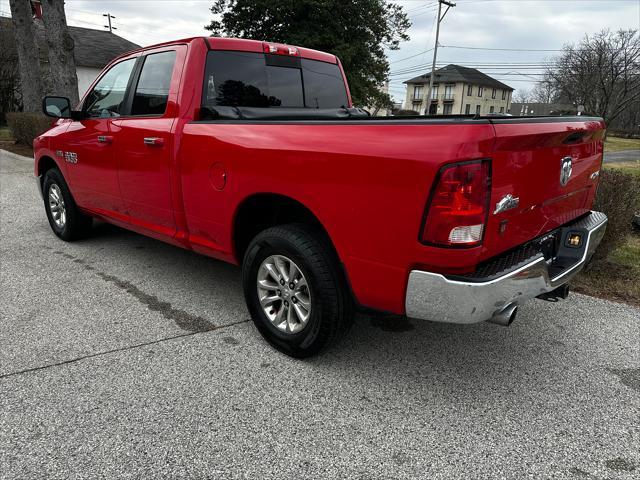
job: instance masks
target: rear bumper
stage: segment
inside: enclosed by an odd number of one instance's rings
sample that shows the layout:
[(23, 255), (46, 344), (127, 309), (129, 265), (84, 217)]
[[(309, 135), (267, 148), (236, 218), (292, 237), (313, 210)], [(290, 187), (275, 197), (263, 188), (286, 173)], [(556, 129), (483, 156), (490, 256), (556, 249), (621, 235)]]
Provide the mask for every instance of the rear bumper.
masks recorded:
[[(488, 320), (509, 308), (519, 305), (527, 300), (551, 291), (568, 282), (581, 270), (594, 253), (604, 234), (608, 218), (602, 212), (592, 212), (588, 215), (563, 227), (556, 232), (560, 237), (561, 246), (556, 257), (547, 260), (541, 251), (537, 251), (529, 244), (499, 257), (483, 267), (481, 276), (455, 277), (429, 272), (415, 270), (410, 272), (405, 302), (406, 315), (411, 318), (453, 323), (475, 323)], [(565, 246), (567, 235), (578, 232), (582, 237), (581, 246), (577, 248)]]

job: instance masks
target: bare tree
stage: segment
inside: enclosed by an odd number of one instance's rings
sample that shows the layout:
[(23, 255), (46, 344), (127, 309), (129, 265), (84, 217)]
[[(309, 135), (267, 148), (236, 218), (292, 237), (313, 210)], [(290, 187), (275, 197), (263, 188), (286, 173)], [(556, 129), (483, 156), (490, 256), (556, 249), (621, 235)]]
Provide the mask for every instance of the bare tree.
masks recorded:
[(42, 7), (43, 21), (45, 28), (45, 36), (48, 47), (49, 66), (53, 93), (70, 98), (72, 104), (79, 103), (78, 87), (74, 54), (74, 42), (68, 31), (63, 0), (42, 0)]
[(41, 109), (42, 93), (42, 86), (39, 63), (38, 52), (35, 36), (35, 29), (29, 0), (10, 0), (10, 6), (16, 46), (18, 55), (18, 59), (22, 97), (23, 110), (26, 112), (39, 112)]
[(513, 103), (527, 103), (531, 101), (531, 93), (529, 90), (523, 89), (517, 89), (513, 95), (512, 102)]
[(549, 76), (547, 72), (542, 80), (537, 83), (534, 87), (531, 92), (529, 101), (540, 103), (552, 103), (557, 101), (558, 94), (555, 83)]
[(608, 123), (614, 120), (640, 97), (640, 37), (637, 30), (621, 30), (615, 33), (605, 30), (592, 36), (587, 35), (578, 46), (566, 46), (562, 55), (555, 60), (555, 66), (547, 70), (548, 78), (559, 95), (575, 105), (584, 105), (586, 112), (602, 116)]

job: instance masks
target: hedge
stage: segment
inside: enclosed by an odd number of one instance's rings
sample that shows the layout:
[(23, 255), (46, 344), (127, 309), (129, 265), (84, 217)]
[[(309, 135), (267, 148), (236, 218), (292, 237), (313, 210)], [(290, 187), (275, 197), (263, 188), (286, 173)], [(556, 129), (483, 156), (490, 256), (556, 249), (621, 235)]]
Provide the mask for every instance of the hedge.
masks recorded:
[(32, 146), (33, 139), (47, 130), (50, 129), (54, 120), (47, 117), (42, 114), (18, 112), (10, 112), (6, 114), (7, 120), (7, 124), (16, 142), (25, 145)]
[(640, 209), (640, 176), (610, 168), (605, 168), (601, 170), (597, 196), (593, 210), (604, 212), (608, 217), (608, 222), (605, 234), (602, 241), (593, 258), (594, 263), (605, 260), (609, 254), (625, 243), (633, 228), (632, 224), (634, 213)]

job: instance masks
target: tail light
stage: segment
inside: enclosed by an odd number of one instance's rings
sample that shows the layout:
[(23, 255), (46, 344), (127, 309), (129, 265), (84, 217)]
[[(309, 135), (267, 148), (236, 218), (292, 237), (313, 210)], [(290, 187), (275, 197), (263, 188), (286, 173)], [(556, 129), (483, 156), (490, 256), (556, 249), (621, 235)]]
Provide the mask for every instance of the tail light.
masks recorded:
[(301, 56), (298, 49), (299, 48), (280, 44), (276, 44), (265, 42), (263, 42), (263, 52), (271, 54), (290, 56)]
[(468, 247), (480, 245), (482, 241), (489, 208), (491, 183), (490, 160), (479, 160), (477, 161), (463, 162), (444, 166), (437, 175), (425, 213), (421, 235), (421, 239), (423, 243), (449, 247)]

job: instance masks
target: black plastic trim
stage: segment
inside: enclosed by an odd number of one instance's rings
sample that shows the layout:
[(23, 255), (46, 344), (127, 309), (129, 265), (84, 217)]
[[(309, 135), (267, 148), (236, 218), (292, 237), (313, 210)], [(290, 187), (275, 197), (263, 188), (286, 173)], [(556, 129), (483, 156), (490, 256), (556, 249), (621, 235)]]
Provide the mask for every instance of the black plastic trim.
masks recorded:
[(120, 118), (125, 117), (131, 117), (132, 106), (135, 93), (144, 62), (146, 58), (146, 55), (142, 55), (137, 58), (133, 70), (126, 88), (126, 91), (123, 103), (124, 103), (124, 111), (120, 113)]
[[(188, 123), (219, 124), (282, 124), (286, 125), (297, 124), (329, 125), (342, 124), (369, 125), (426, 125), (485, 124), (498, 124), (545, 123), (574, 123), (588, 121), (603, 121), (598, 117), (584, 117), (578, 116), (556, 117), (513, 117), (497, 119), (489, 117), (476, 117), (475, 115), (427, 116), (377, 117), (348, 117), (337, 119), (302, 120), (295, 118), (287, 118), (283, 114), (282, 118), (272, 119), (226, 119), (222, 118), (213, 120), (195, 120)], [(275, 111), (267, 117), (276, 117)], [(272, 107), (268, 110), (278, 110)]]
[[(252, 125), (276, 124), (289, 125), (293, 124), (312, 125), (379, 125), (445, 125), (468, 124), (487, 124), (491, 123), (486, 119), (475, 120), (471, 117), (457, 118), (415, 117), (417, 118), (397, 117), (391, 117), (394, 119), (389, 119), (389, 117), (353, 117), (345, 116), (345, 118), (305, 120), (283, 117), (272, 120), (262, 119), (226, 119), (204, 120), (195, 120), (188, 123), (203, 124), (237, 124)], [(272, 118), (276, 116), (275, 112), (272, 112)], [(315, 109), (306, 109), (312, 112)], [(269, 110), (276, 110), (274, 107)]]
[(488, 118), (492, 124), (505, 124), (536, 123), (557, 123), (574, 122), (603, 121), (602, 117), (580, 116), (537, 116), (519, 117), (497, 118)]

